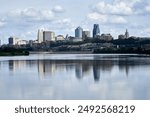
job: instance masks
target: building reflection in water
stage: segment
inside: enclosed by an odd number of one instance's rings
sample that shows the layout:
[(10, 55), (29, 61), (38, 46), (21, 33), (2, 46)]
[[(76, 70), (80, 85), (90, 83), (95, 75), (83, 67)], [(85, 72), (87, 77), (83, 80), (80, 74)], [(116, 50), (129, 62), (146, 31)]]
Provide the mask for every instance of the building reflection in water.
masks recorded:
[[(81, 60), (74, 61), (68, 60), (69, 61), (65, 60), (58, 60), (44, 61), (40, 61), (42, 60), (38, 61), (38, 71), (40, 78), (45, 78), (45, 76), (46, 74), (50, 76), (53, 74), (55, 74), (59, 72), (64, 70), (64, 72), (65, 70), (67, 74), (68, 73), (73, 70), (75, 71), (75, 76), (77, 79), (81, 79), (88, 74), (92, 72), (93, 72), (93, 77), (94, 81), (99, 81), (100, 79), (100, 71), (108, 71), (112, 69), (113, 64), (109, 61), (101, 62), (103, 61), (97, 61), (87, 60), (89, 61)], [(89, 70), (93, 69), (92, 70), (92, 71)]]
[(37, 62), (39, 77), (41, 78), (45, 78), (45, 74), (46, 75), (48, 76), (49, 74), (49, 77), (56, 72), (57, 67), (56, 64), (50, 61), (46, 60), (38, 60)]
[(26, 61), (24, 60), (21, 61), (17, 60), (19, 61), (13, 60), (9, 60), (9, 70), (11, 71), (22, 70), (20, 69), (26, 68)]
[(1, 60), (0, 63), (0, 71), (1, 69), (2, 66), (1, 65)]
[(40, 78), (44, 78), (45, 68), (45, 63), (44, 65), (43, 61), (37, 61), (38, 69), (39, 76)]
[(120, 71), (124, 71), (125, 72), (127, 77), (128, 77), (130, 69), (132, 69), (136, 66), (141, 65), (139, 64), (143, 64), (144, 63), (139, 63), (141, 62), (135, 60), (131, 60), (127, 58), (126, 57), (123, 61), (122, 58), (119, 58), (119, 60), (117, 64), (118, 64), (119, 68)]
[(100, 66), (97, 62), (93, 62), (93, 75), (94, 79), (96, 82), (100, 80)]
[(14, 67), (14, 61), (13, 60), (9, 60), (9, 70), (12, 71), (13, 71)]
[(79, 79), (83, 78), (85, 76), (90, 73), (90, 69), (92, 66), (91, 65), (93, 64), (88, 61), (79, 60), (81, 61), (76, 61), (75, 65), (75, 69), (76, 77)]
[(27, 61), (23, 60), (21, 61), (13, 60), (9, 60), (9, 69), (10, 71), (14, 71), (24, 69), (27, 67), (34, 69), (36, 68), (38, 72), (39, 76), (39, 78), (49, 78), (59, 74), (59, 73), (63, 72), (68, 74), (72, 72), (70, 71), (74, 71), (75, 72), (75, 76), (77, 79), (81, 79), (85, 76), (86, 77), (93, 72), (93, 77), (94, 81), (99, 81), (102, 76), (101, 75), (102, 72), (106, 71), (110, 72), (113, 68), (113, 66), (117, 65), (119, 68), (119, 70), (124, 70), (127, 76), (129, 74), (129, 70), (136, 65), (134, 61), (127, 60), (123, 60), (121, 59), (116, 61), (112, 60), (37, 60)]
[(83, 76), (82, 64), (80, 63), (81, 64), (76, 64), (75, 67), (76, 78), (80, 79), (84, 77)]

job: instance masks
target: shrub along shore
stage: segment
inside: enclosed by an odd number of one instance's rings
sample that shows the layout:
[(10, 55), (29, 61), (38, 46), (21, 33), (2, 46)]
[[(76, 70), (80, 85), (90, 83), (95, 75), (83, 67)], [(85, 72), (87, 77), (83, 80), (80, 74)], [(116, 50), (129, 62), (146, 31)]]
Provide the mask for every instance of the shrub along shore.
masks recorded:
[(0, 56), (16, 56), (29, 55), (29, 51), (28, 51), (24, 49), (19, 49), (7, 47), (8, 48), (1, 48), (0, 51)]

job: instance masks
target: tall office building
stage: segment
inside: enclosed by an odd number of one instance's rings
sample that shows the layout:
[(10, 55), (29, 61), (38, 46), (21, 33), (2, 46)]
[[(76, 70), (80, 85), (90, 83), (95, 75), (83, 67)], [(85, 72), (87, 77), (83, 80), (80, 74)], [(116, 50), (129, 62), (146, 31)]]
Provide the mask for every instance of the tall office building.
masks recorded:
[(50, 31), (44, 31), (43, 34), (43, 40), (44, 42), (49, 41), (55, 41), (55, 33)]
[(38, 30), (37, 38), (38, 42), (39, 43), (43, 42), (43, 30)]
[(19, 40), (17, 37), (9, 37), (8, 39), (9, 45), (17, 45), (17, 44)]
[(126, 39), (129, 38), (129, 33), (127, 29), (126, 28), (125, 37)]
[(93, 33), (93, 38), (94, 38), (98, 35), (100, 35), (100, 31), (99, 24), (94, 24)]
[(75, 37), (78, 38), (82, 38), (82, 34), (83, 30), (81, 27), (77, 27), (75, 30)]
[(9, 37), (8, 39), (9, 45), (15, 45), (16, 44), (16, 40), (15, 37)]

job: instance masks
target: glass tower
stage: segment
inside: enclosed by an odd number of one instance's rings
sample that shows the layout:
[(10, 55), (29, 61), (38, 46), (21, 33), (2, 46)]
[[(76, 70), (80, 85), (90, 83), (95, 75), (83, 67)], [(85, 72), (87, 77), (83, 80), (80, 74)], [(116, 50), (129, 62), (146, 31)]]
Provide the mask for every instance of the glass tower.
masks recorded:
[(100, 34), (99, 24), (94, 24), (93, 33), (93, 38), (94, 38), (98, 35)]
[(75, 37), (80, 38), (82, 38), (82, 34), (83, 30), (81, 27), (79, 27), (75, 29)]

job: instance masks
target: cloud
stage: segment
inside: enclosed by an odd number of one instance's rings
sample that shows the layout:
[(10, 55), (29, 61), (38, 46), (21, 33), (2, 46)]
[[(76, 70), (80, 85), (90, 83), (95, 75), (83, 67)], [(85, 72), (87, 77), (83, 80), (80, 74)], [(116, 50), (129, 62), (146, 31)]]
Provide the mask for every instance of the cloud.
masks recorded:
[(100, 21), (98, 22), (105, 23), (110, 23), (119, 24), (123, 24), (127, 23), (127, 21), (124, 17), (120, 16), (110, 15), (101, 14), (95, 12), (88, 14), (88, 17), (87, 15), (88, 19), (93, 20)]
[(114, 16), (112, 17), (110, 22), (112, 23), (119, 24), (125, 24), (129, 22), (123, 17), (119, 16)]
[(98, 21), (102, 23), (109, 24), (107, 23), (112, 24), (124, 24), (128, 23), (128, 19), (127, 21), (126, 17), (131, 15), (135, 13), (134, 12), (132, 8), (133, 4), (128, 4), (123, 0), (115, 0), (115, 1), (111, 3), (103, 2), (105, 1), (100, 2), (92, 7), (92, 12), (87, 15), (88, 19)]
[(41, 13), (39, 11), (33, 8), (29, 8), (25, 9), (21, 11), (20, 10), (20, 15), (27, 17), (36, 17)]
[(40, 19), (43, 20), (47, 20), (51, 21), (55, 19), (55, 15), (52, 11), (44, 10), (46, 11), (41, 11), (40, 15), (41, 13), (41, 15)]
[(133, 18), (138, 16), (139, 18), (139, 15), (143, 15), (144, 18), (144, 15), (150, 14), (150, 5), (148, 1), (146, 0), (115, 0), (111, 2), (101, 1), (96, 4), (91, 8), (91, 12), (87, 15), (88, 19), (95, 21), (98, 21), (102, 23), (115, 24), (124, 24), (131, 23), (131, 21), (135, 20), (135, 19), (132, 20), (131, 18), (131, 17)]
[(146, 33), (150, 33), (150, 28), (147, 28), (143, 31)]
[(55, 14), (50, 10), (38, 10), (34, 8), (25, 8), (27, 9), (19, 10), (19, 9), (12, 11), (8, 13), (8, 19), (11, 18), (16, 19), (14, 20), (18, 19), (16, 20), (21, 19), (23, 21), (33, 21), (31, 22), (38, 21), (50, 21), (54, 19), (55, 18)]
[(70, 19), (72, 18), (62, 18), (64, 19), (60, 19), (53, 22), (53, 26), (55, 27), (55, 30), (60, 31), (60, 30), (66, 34), (68, 34), (68, 32), (70, 32), (74, 31), (75, 27), (75, 26), (72, 20)]
[(51, 10), (56, 13), (61, 13), (65, 11), (63, 8), (64, 7), (62, 7), (58, 5), (56, 6)]
[(96, 13), (98, 12), (92, 12), (94, 13), (89, 13), (87, 17), (92, 20), (97, 20), (104, 23), (107, 22), (108, 18), (107, 15)]
[[(118, 3), (123, 2), (131, 6), (133, 6), (133, 5), (142, 1), (144, 1), (142, 0), (114, 0), (114, 3)], [(144, 0), (145, 1), (147, 0)]]
[(57, 24), (62, 25), (62, 24), (69, 25), (71, 24), (71, 19), (69, 18), (63, 18), (65, 19), (60, 19), (54, 22)]
[[(126, 5), (129, 10), (129, 7), (132, 11), (132, 13), (130, 14), (127, 15), (142, 15), (149, 14), (150, 12), (150, 7), (149, 9), (150, 4), (149, 0), (131, 0), (133, 1), (129, 0), (115, 0), (113, 4), (118, 4), (122, 3)], [(124, 15), (125, 10), (123, 13)], [(123, 9), (126, 10), (128, 9)]]
[(124, 2), (119, 2), (115, 4), (115, 3), (110, 4), (110, 3), (103, 2), (99, 2), (98, 4), (94, 6), (93, 10), (101, 14), (105, 14), (120, 15), (129, 15), (133, 14), (133, 11), (130, 5), (129, 5)]
[(2, 27), (6, 25), (6, 22), (0, 20), (0, 27)]
[(64, 10), (60, 5), (59, 7), (58, 5), (53, 8), (49, 9), (42, 9), (42, 10), (35, 7), (29, 7), (22, 9), (15, 9), (11, 11), (9, 11), (3, 15), (4, 14), (0, 14), (1, 16), (0, 23), (1, 35), (1, 39), (2, 39), (4, 43), (8, 43), (8, 42), (7, 38), (11, 36), (15, 36), (20, 38), (29, 40), (31, 39), (35, 40), (37, 36), (37, 30), (42, 28), (56, 32), (56, 34), (66, 34), (70, 33), (70, 30), (72, 30), (73, 24), (71, 20), (71, 18), (65, 16), (60, 12), (64, 12)]
[[(5, 18), (5, 20), (2, 20), (0, 18), (0, 27), (5, 26), (1, 31), (6, 38), (4, 39), (6, 39), (11, 36), (17, 36), (17, 37), (29, 40), (32, 39), (36, 39), (37, 35), (37, 30), (42, 28), (56, 32), (58, 34), (68, 34), (69, 31), (73, 29), (71, 28), (74, 26), (71, 20), (71, 18), (67, 17), (66, 17), (62, 14), (57, 15), (59, 14), (57, 13), (63, 11), (61, 10), (63, 9), (59, 6), (55, 7), (55, 12), (51, 9), (52, 10), (42, 9), (42, 10), (35, 8), (31, 7), (23, 9), (18, 9), (7, 12), (7, 15), (1, 15), (3, 19)], [(56, 11), (57, 8), (57, 12)]]
[(43, 21), (47, 22), (56, 20), (57, 16), (57, 15), (55, 14), (64, 12), (64, 9), (60, 6), (58, 5), (53, 8), (51, 9), (53, 10), (39, 10), (35, 8), (31, 7), (23, 9), (18, 9), (10, 11), (7, 16), (9, 17), (6, 19), (18, 20), (16, 21), (20, 20), (30, 22), (45, 22)]
[(150, 13), (150, 6), (146, 6), (145, 9), (146, 13)]

